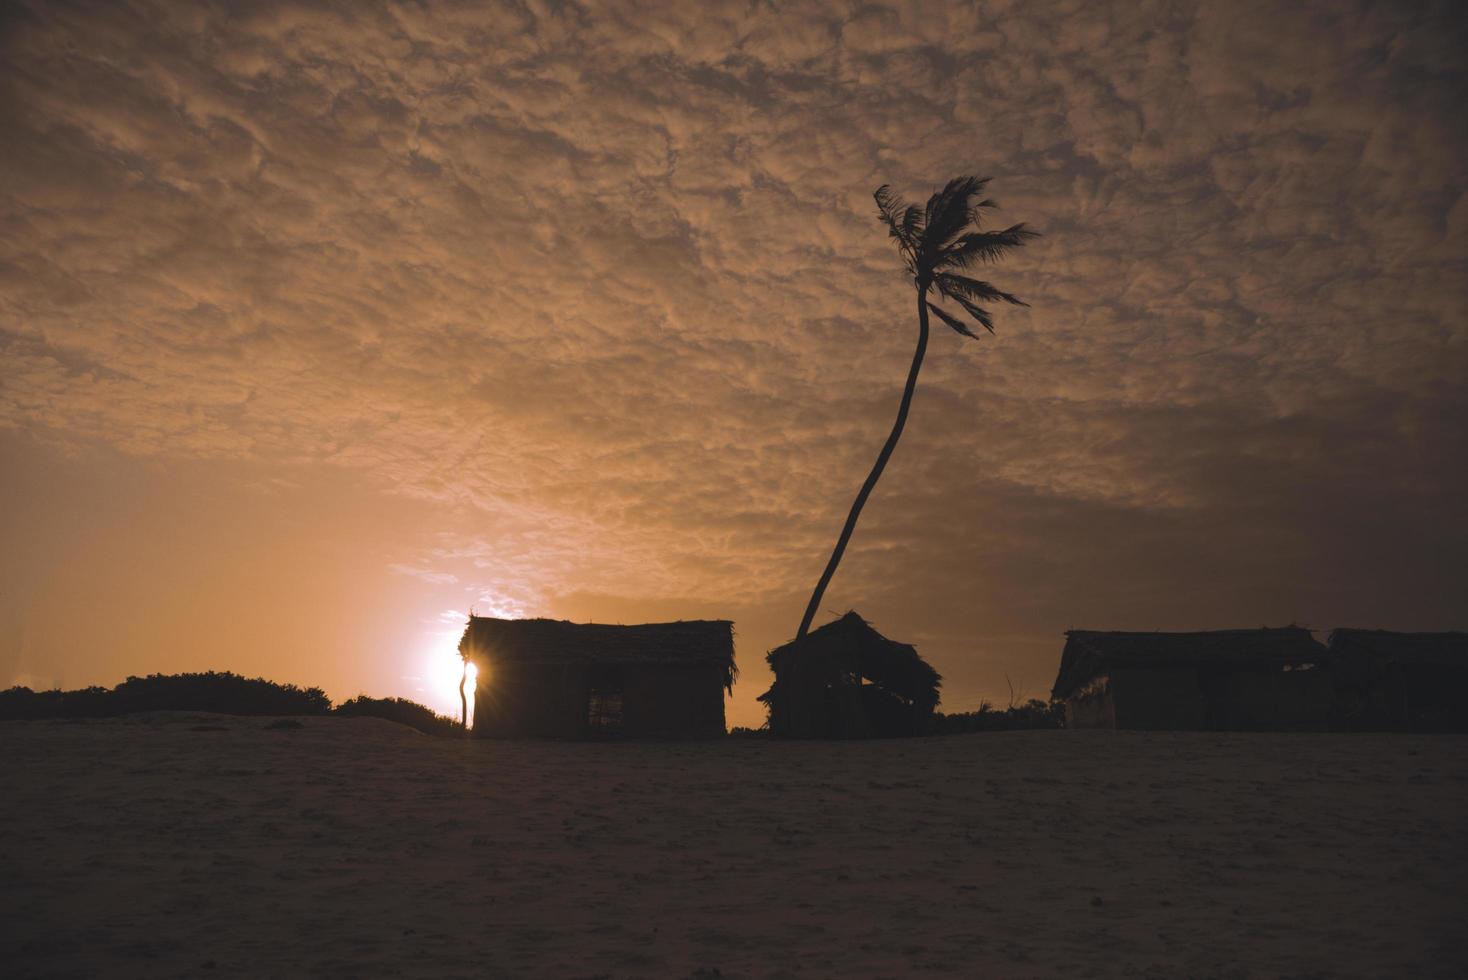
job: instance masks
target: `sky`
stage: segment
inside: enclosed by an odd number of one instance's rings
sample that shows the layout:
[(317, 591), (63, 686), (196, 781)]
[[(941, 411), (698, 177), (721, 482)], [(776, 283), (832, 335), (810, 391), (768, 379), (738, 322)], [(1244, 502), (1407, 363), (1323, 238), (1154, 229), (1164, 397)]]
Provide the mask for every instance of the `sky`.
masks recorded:
[(732, 618), (741, 678), (727, 707), (730, 724), (759, 725), (765, 651), (791, 637), (851, 502), (892, 422), (916, 336), (913, 293), (870, 198), (881, 183), (919, 200), (957, 174), (989, 175), (999, 224), (1022, 221), (1044, 234), (985, 276), (1031, 304), (998, 310), (995, 336), (934, 334), (905, 436), (869, 504), (816, 623), (854, 608), (887, 636), (912, 643), (944, 676), (944, 710), (1049, 694), (1067, 628), (1169, 630), (1277, 625), (1468, 628), (1468, 145), (1465, 17), (1454, 3), (575, 3), (42, 3), (6, 4), (0, 33), (0, 685), (111, 685), (129, 674), (216, 669), (457, 709), (455, 643), (466, 612), (618, 622)]

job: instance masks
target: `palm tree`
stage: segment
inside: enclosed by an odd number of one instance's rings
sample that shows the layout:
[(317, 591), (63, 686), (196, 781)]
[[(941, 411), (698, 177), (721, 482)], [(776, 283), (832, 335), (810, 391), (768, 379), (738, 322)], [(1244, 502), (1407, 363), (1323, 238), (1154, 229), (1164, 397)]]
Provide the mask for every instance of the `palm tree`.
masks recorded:
[(461, 700), (461, 726), (467, 733), (467, 698), (466, 694), (467, 674), (467, 669), (469, 665), (469, 661), (467, 657), (463, 657), (463, 670), (459, 687), (459, 691)]
[(967, 176), (953, 179), (930, 197), (925, 207), (905, 203), (885, 184), (874, 193), (880, 217), (895, 240), (917, 291), (918, 340), (895, 423), (871, 471), (855, 499), (834, 550), (806, 608), (796, 639), (806, 636), (826, 590), (838, 566), (864, 506), (883, 471), (903, 431), (929, 338), (929, 310), (960, 335), (977, 339), (977, 335), (960, 319), (927, 299), (931, 289), (960, 306), (976, 322), (993, 334), (992, 314), (980, 304), (998, 301), (1025, 306), (1020, 299), (987, 283), (961, 273), (979, 265), (993, 262), (1037, 235), (1021, 223), (1002, 230), (979, 231), (982, 213), (998, 207), (991, 199), (978, 199), (990, 179)]

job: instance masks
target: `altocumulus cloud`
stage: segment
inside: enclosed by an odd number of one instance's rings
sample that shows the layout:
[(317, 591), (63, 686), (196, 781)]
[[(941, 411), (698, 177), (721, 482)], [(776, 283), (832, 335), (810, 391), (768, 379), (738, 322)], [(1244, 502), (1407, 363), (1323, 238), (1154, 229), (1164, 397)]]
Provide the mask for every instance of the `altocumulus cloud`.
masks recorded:
[(1468, 218), (1461, 18), (1450, 4), (927, 3), (378, 5), (358, 3), (20, 3), (3, 20), (3, 242), (0, 246), (0, 424), (63, 443), (101, 440), (130, 453), (360, 468), (384, 488), (473, 514), (474, 535), (453, 534), (400, 565), (406, 575), (489, 579), (518, 602), (566, 592), (790, 604), (809, 586), (893, 410), (913, 331), (908, 288), (872, 214), (871, 189), (887, 181), (915, 197), (958, 172), (992, 174), (1003, 220), (1025, 220), (1046, 234), (995, 275), (1033, 308), (1004, 311), (997, 338), (937, 337), (908, 433), (830, 596), (925, 642), (944, 671), (961, 678), (970, 659), (1050, 650), (1066, 625), (1204, 626), (1293, 617), (1445, 618), (1462, 589)]

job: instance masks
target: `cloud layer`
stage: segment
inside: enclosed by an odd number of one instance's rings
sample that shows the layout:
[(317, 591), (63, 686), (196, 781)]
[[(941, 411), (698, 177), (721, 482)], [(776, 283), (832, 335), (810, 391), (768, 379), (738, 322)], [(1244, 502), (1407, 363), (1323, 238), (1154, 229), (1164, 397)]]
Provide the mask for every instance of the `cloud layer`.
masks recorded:
[(1026, 221), (1046, 234), (993, 274), (1032, 308), (1003, 311), (997, 338), (936, 337), (907, 434), (828, 599), (922, 643), (961, 690), (1052, 652), (1066, 626), (1198, 627), (1358, 615), (1385, 625), (1438, 626), (1462, 594), (1468, 357), (1468, 219), (1462, 18), (1449, 5), (1088, 3), (962, 4), (507, 4), (252, 3), (221, 6), (45, 3), (20, 5), (3, 24), (0, 280), (0, 425), (75, 448), (104, 443), (130, 454), (351, 468), (385, 491), (435, 501), (444, 509), (442, 536), (396, 561), (414, 582), (460, 584), (532, 611), (565, 594), (798, 608), (890, 421), (913, 338), (912, 297), (875, 219), (869, 193), (886, 181), (916, 198), (956, 173), (992, 174), (1004, 221)]

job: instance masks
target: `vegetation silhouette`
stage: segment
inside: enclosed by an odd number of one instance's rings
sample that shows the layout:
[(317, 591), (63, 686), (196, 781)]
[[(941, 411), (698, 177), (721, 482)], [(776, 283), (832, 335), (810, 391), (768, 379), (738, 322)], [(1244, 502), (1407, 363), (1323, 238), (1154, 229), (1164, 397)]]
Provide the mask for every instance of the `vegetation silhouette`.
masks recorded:
[(996, 710), (986, 701), (976, 711), (960, 713), (935, 713), (930, 720), (928, 734), (943, 735), (1018, 730), (1057, 729), (1064, 728), (1064, 704), (1032, 698), (1022, 704), (1012, 704), (1004, 710)]
[(147, 711), (198, 711), (250, 716), (325, 715), (331, 710), (331, 702), (320, 688), (306, 688), (223, 672), (210, 672), (169, 675), (153, 674), (143, 677), (131, 676), (114, 688), (92, 687), (69, 691), (56, 690), (36, 692), (20, 686), (0, 693), (0, 719), (107, 717)]
[(23, 686), (0, 691), (0, 721), (115, 717), (134, 713), (164, 711), (195, 711), (241, 716), (311, 716), (376, 717), (401, 724), (432, 735), (462, 735), (460, 723), (404, 698), (373, 698), (362, 695), (334, 707), (321, 688), (307, 688), (223, 672), (210, 672), (167, 675), (131, 676), (114, 688), (92, 687), (68, 691), (54, 690), (37, 692)]
[(426, 706), (404, 698), (372, 698), (362, 694), (335, 707), (331, 714), (346, 717), (371, 717), (392, 721), (431, 735), (462, 737), (465, 731), (459, 720), (439, 714)]
[(929, 301), (930, 290), (955, 303), (976, 322), (993, 334), (992, 314), (981, 304), (999, 302), (1023, 306), (1028, 304), (988, 283), (962, 274), (975, 266), (994, 262), (1038, 235), (1021, 223), (1001, 230), (983, 231), (979, 227), (984, 212), (998, 207), (990, 198), (978, 199), (991, 178), (964, 176), (952, 180), (928, 199), (926, 206), (908, 205), (885, 184), (874, 193), (879, 215), (896, 243), (916, 288), (919, 331), (917, 344), (894, 425), (852, 506), (835, 547), (806, 608), (795, 639), (804, 640), (868, 498), (879, 479), (903, 431), (928, 342), (930, 311), (958, 334), (977, 339), (977, 334), (961, 319)]

